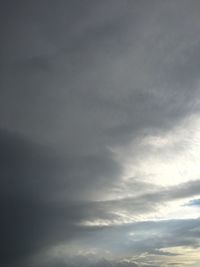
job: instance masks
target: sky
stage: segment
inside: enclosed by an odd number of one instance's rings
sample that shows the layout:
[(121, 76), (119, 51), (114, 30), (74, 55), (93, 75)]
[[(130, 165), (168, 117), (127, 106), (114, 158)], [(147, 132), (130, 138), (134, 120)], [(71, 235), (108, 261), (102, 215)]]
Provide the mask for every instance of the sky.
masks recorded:
[(198, 267), (200, 262), (200, 82), (199, 76), (200, 64), (200, 0), (69, 0), (2, 0), (0, 4), (0, 205), (0, 266), (5, 267), (187, 267)]

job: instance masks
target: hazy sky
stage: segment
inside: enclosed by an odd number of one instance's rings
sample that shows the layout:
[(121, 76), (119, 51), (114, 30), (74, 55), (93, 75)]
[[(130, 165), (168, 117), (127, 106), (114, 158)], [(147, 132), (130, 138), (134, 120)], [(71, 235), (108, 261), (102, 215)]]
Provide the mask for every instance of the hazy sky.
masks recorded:
[(1, 37), (0, 46), (0, 207), (0, 266), (5, 267), (181, 267), (198, 267), (200, 262), (200, 80), (200, 0), (2, 0), (0, 4)]

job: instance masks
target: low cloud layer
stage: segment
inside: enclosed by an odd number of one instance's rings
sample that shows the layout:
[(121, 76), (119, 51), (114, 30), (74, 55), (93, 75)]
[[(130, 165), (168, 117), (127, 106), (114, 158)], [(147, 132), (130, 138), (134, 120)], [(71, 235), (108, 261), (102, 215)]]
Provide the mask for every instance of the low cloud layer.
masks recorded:
[(126, 1), (118, 0), (98, 1), (82, 0), (68, 1), (20, 1), (16, 2), (12, 1), (2, 1), (0, 11), (2, 41), (0, 45), (1, 60), (0, 65), (0, 205), (1, 218), (0, 223), (0, 266), (5, 267), (73, 267), (79, 266), (88, 267), (135, 267), (198, 266), (200, 245), (200, 222), (199, 215), (200, 181), (199, 162), (200, 158), (199, 81), (199, 22), (200, 2), (195, 0), (153, 1)]

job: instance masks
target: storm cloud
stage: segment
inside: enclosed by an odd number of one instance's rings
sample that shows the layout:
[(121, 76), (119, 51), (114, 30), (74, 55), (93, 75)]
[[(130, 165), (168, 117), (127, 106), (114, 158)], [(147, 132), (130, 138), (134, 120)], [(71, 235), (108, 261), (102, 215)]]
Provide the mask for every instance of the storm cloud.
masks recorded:
[(23, 266), (32, 267), (76, 266), (91, 267), (105, 266), (130, 267), (198, 266), (200, 245), (200, 223), (199, 218), (200, 176), (198, 165), (200, 161), (200, 137), (199, 103), (200, 89), (199, 85), (200, 3), (196, 0), (188, 1), (184, 0), (164, 1), (81, 0), (15, 1), (1, 1), (0, 16), (1, 25), (0, 60), (0, 237), (0, 266), (5, 267)]

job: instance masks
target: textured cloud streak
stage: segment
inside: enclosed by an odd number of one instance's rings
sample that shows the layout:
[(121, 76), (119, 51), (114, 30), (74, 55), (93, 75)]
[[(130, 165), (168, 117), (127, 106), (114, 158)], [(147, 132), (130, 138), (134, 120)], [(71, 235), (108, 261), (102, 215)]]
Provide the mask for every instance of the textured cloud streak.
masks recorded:
[(0, 263), (1, 267), (25, 266), (29, 267), (62, 266), (99, 266), (136, 267), (197, 266), (199, 261), (200, 238), (199, 234), (200, 224), (199, 220), (200, 174), (198, 164), (200, 159), (199, 82), (199, 20), (200, 2), (195, 0), (188, 1), (184, 0), (166, 1), (157, 0), (147, 1), (97, 0), (50, 1), (20, 1), (16, 2), (12, 1), (2, 1), (0, 11), (1, 28), (0, 97), (0, 204), (1, 219), (0, 223), (1, 249)]

